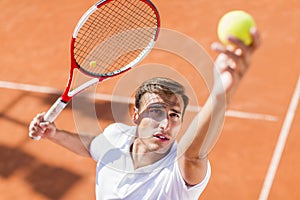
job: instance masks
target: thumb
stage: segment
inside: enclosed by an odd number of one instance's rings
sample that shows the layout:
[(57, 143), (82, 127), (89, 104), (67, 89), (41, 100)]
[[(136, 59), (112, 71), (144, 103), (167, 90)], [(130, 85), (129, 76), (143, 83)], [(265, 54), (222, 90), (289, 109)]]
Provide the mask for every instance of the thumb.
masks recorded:
[(41, 122), (40, 125), (40, 127), (45, 128), (47, 128), (50, 124), (50, 122)]

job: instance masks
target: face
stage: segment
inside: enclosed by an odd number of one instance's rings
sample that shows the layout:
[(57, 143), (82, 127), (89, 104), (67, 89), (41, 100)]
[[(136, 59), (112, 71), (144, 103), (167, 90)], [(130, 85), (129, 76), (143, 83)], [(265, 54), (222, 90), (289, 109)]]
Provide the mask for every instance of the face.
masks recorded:
[(181, 129), (182, 123), (183, 102), (181, 98), (176, 96), (177, 95), (172, 95), (167, 98), (162, 99), (159, 95), (152, 93), (145, 93), (142, 97), (140, 101), (140, 109), (135, 111), (134, 118), (135, 123), (138, 125), (138, 138), (150, 152), (165, 153), (169, 150), (176, 139), (176, 137)]

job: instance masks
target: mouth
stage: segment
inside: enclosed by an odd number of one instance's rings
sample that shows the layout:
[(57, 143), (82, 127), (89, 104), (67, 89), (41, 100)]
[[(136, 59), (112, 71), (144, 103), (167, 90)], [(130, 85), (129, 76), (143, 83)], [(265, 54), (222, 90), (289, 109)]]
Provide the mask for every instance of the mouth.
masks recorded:
[(154, 137), (162, 141), (168, 141), (171, 139), (169, 137), (164, 134), (158, 133), (160, 134), (155, 134)]

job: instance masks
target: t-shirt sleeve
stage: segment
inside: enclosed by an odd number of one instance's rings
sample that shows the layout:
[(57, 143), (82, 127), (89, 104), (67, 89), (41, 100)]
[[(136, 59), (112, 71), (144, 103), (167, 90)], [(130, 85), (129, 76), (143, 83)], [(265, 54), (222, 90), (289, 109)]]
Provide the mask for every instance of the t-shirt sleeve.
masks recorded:
[(103, 153), (107, 151), (107, 149), (111, 148), (112, 146), (111, 142), (109, 142), (108, 138), (108, 134), (113, 134), (114, 131), (113, 130), (115, 125), (113, 124), (110, 125), (104, 129), (104, 132), (95, 137), (91, 143), (90, 148), (90, 153), (92, 157), (95, 161), (98, 161), (100, 157), (101, 157)]
[(209, 181), (211, 174), (211, 168), (209, 160), (207, 163), (207, 170), (205, 178), (198, 184), (193, 186), (187, 186), (181, 174), (178, 164), (178, 162), (176, 162), (175, 167), (175, 174), (176, 178), (180, 183), (183, 187), (182, 199), (194, 199), (198, 197), (199, 197), (206, 187)]
[(110, 148), (108, 147), (111, 146), (111, 145), (106, 138), (103, 133), (95, 137), (91, 143), (90, 148), (90, 153), (92, 157), (95, 161), (98, 161), (101, 156), (106, 148)]
[(90, 148), (90, 153), (92, 157), (95, 161), (98, 161), (104, 153), (111, 149), (116, 148), (120, 148), (121, 142), (121, 137), (129, 137), (125, 134), (122, 133), (126, 132), (130, 128), (129, 126), (119, 123), (113, 123), (104, 129), (104, 132), (95, 137), (91, 143)]

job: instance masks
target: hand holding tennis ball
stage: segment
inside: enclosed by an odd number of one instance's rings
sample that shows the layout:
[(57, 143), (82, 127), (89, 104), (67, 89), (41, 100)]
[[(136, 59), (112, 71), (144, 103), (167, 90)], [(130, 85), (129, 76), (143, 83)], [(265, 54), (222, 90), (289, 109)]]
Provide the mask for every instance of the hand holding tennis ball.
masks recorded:
[(228, 41), (228, 37), (232, 36), (237, 38), (244, 42), (247, 46), (251, 45), (252, 41), (251, 33), (250, 32), (251, 28), (255, 27), (256, 25), (254, 20), (252, 16), (246, 12), (241, 10), (235, 10), (227, 13), (220, 19), (217, 30), (217, 33), (220, 40), (223, 44), (227, 45), (231, 44), (229, 40)]

